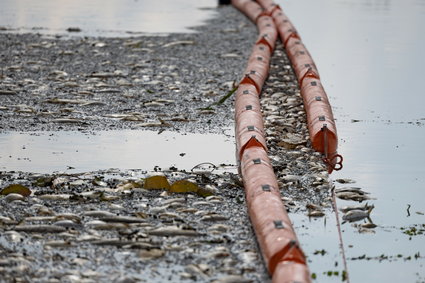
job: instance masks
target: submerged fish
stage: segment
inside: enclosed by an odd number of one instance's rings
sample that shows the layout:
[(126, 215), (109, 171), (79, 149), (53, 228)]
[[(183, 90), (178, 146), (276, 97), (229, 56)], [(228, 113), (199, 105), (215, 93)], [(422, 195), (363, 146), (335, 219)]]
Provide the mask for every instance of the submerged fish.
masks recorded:
[(353, 192), (348, 191), (345, 191), (341, 192), (336, 192), (336, 197), (337, 197), (344, 200), (351, 200), (361, 202), (365, 200), (368, 200), (373, 199), (363, 193)]
[(362, 220), (366, 218), (368, 218), (370, 222), (372, 222), (370, 219), (370, 214), (373, 208), (373, 206), (371, 206), (366, 210), (360, 209), (356, 209), (350, 210), (342, 216), (343, 222), (342, 221), (343, 225), (345, 222), (354, 222)]
[(359, 205), (345, 206), (339, 209), (341, 212), (346, 213), (349, 211), (354, 210), (361, 210), (366, 211), (370, 209), (371, 207), (373, 210), (374, 206), (375, 205), (370, 205), (367, 203), (363, 204), (365, 205)]
[(369, 194), (369, 193), (362, 190), (362, 188), (358, 187), (343, 187), (335, 189), (335, 193), (349, 192), (356, 193), (364, 195), (365, 194)]

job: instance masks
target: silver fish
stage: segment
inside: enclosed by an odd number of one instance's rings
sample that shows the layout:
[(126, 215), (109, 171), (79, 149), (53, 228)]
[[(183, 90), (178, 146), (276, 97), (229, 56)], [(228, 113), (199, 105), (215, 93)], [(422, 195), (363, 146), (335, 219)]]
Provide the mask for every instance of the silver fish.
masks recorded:
[(345, 206), (339, 209), (341, 212), (346, 213), (351, 210), (362, 210), (366, 211), (370, 209), (371, 207), (373, 210), (374, 206), (375, 205), (370, 205), (367, 203), (363, 204), (365, 205), (359, 205)]
[(370, 221), (370, 214), (373, 208), (374, 207), (371, 207), (367, 210), (356, 209), (350, 210), (342, 216), (343, 223), (347, 222), (354, 222), (362, 220), (366, 218), (368, 218)]

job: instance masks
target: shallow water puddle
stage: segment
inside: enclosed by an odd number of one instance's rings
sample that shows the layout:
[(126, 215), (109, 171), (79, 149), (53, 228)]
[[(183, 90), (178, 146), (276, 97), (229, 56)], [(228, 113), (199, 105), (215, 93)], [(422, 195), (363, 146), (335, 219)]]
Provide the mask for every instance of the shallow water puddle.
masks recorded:
[(93, 0), (89, 1), (79, 0), (70, 1), (58, 0), (35, 1), (29, 0), (2, 0), (0, 12), (0, 26), (18, 32), (36, 32), (49, 35), (66, 34), (68, 29), (74, 34), (88, 36), (129, 36), (142, 33), (172, 33), (179, 32), (190, 33), (194, 31), (188, 27), (199, 26), (207, 19), (212, 17), (215, 13), (210, 9), (217, 6), (217, 1), (211, 0), (188, 0), (178, 1), (158, 0), (154, 1), (146, 0), (110, 0), (106, 2), (101, 0)]
[(122, 131), (104, 131), (93, 133), (84, 133), (76, 131), (50, 132), (34, 132), (22, 133), (12, 132), (0, 134), (0, 170), (11, 171), (11, 170), (28, 172), (49, 173), (54, 171), (83, 172), (112, 168), (153, 170), (156, 165), (165, 170), (172, 166), (176, 167), (180, 170), (190, 170), (197, 164), (208, 162), (217, 166), (221, 164), (235, 164), (234, 141), (233, 137), (215, 134), (187, 134), (165, 131), (160, 133), (155, 131), (137, 131), (126, 130)]

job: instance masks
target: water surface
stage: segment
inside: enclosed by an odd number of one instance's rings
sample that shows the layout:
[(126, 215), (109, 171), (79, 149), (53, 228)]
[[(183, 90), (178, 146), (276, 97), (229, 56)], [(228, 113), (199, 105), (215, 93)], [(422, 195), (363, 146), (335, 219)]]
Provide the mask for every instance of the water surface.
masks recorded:
[(122, 130), (118, 131), (104, 131), (93, 133), (84, 133), (76, 131), (48, 132), (27, 132), (23, 133), (13, 132), (0, 134), (0, 170), (11, 171), (9, 170), (43, 173), (50, 173), (54, 171), (81, 172), (94, 171), (111, 168), (152, 170), (157, 166), (163, 169), (167, 169), (171, 167), (176, 167), (180, 170), (191, 170), (195, 165), (206, 162), (212, 163), (217, 166), (221, 164), (235, 165), (235, 152), (234, 137), (215, 134), (195, 134), (166, 131), (162, 132), (148, 131)]
[(71, 1), (63, 0), (45, 0), (41, 1), (27, 0), (0, 0), (0, 26), (20, 32), (37, 32), (51, 35), (62, 34), (69, 34), (66, 30), (71, 27), (81, 29), (81, 32), (71, 34), (89, 36), (128, 36), (146, 33), (190, 33), (195, 31), (189, 27), (202, 25), (209, 18), (214, 16), (215, 11), (211, 9), (217, 6), (217, 2), (212, 0), (154, 0), (109, 0), (105, 1), (99, 0), (75, 0)]
[[(289, 0), (279, 2), (298, 30), (304, 42), (317, 64), (324, 85), (333, 106), (340, 140), (339, 151), (345, 158), (344, 169), (333, 174), (332, 178), (348, 177), (357, 181), (356, 185), (369, 192), (376, 199), (369, 202), (375, 205), (371, 219), (379, 226), (373, 234), (360, 234), (356, 228), (344, 223), (343, 232), (351, 282), (425, 282), (425, 235), (409, 237), (400, 229), (425, 224), (425, 167), (423, 163), (425, 159), (425, 126), (425, 99), (422, 76), (425, 57), (421, 55), (425, 49), (425, 0), (419, 0)], [(342, 270), (342, 261), (339, 253), (334, 215), (328, 216), (326, 220), (308, 221), (297, 215), (293, 215), (301, 241), (309, 255), (311, 271), (318, 273), (318, 282), (339, 282), (341, 278), (322, 273), (330, 270)], [(322, 247), (327, 251), (327, 255), (311, 255)], [(353, 202), (338, 201), (340, 207)], [(372, 259), (355, 259), (364, 255)]]

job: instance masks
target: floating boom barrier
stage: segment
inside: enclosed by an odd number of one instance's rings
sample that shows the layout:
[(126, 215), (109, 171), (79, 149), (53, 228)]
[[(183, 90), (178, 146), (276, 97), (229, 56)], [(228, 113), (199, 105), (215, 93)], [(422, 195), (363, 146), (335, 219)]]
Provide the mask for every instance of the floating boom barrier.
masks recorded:
[(324, 161), (327, 165), (329, 174), (333, 171), (342, 169), (342, 156), (337, 153), (338, 140), (336, 126), (330, 103), (326, 93), (321, 83), (319, 73), (315, 64), (309, 52), (303, 43), (299, 34), (294, 26), (279, 6), (271, 0), (258, 0), (259, 5), (261, 5), (262, 10), (261, 14), (257, 16), (266, 15), (272, 17), (284, 47), (297, 77), (307, 116), (307, 121), (311, 143), (315, 150), (324, 154)]
[(237, 154), (240, 171), (245, 187), (248, 210), (266, 266), (274, 282), (311, 282), (305, 256), (301, 248), (281, 198), (277, 180), (267, 153), (267, 147), (259, 97), (263, 86), (269, 72), (271, 56), (274, 50), (278, 36), (280, 36), (297, 77), (306, 110), (308, 127), (313, 148), (324, 154), (324, 161), (327, 165), (329, 173), (342, 168), (342, 158), (337, 152), (337, 137), (336, 128), (331, 108), (326, 94), (320, 82), (320, 78), (315, 64), (300, 38), (294, 27), (278, 5), (269, 0), (258, 0), (258, 3), (251, 0), (232, 0), (232, 5), (246, 15), (252, 22), (256, 23), (259, 34), (236, 92), (235, 109), (235, 117), (236, 125), (235, 130)]
[(259, 98), (261, 90), (269, 72), (271, 56), (275, 47), (278, 33), (275, 23), (272, 17), (263, 13), (262, 7), (256, 2), (249, 0), (235, 0), (231, 3), (257, 24), (259, 35), (255, 43), (242, 79), (236, 92), (235, 108), (237, 156), (240, 163), (240, 170), (245, 187), (248, 210), (264, 260), (273, 282), (310, 282), (310, 276), (305, 256), (302, 251), (281, 198), (277, 180), (267, 152), (264, 127)]

